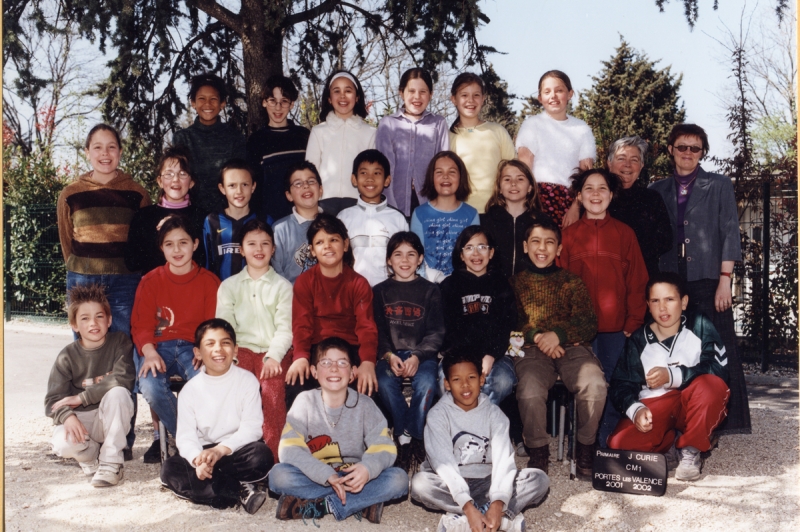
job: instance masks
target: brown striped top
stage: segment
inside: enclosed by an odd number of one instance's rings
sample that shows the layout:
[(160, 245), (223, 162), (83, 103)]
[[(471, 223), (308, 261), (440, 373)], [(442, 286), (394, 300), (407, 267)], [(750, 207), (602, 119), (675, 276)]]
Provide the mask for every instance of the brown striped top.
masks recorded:
[(92, 181), (92, 171), (80, 176), (77, 181), (64, 188), (59, 196), (57, 204), (59, 235), (63, 254), (68, 271), (89, 275), (104, 274), (129, 274), (124, 259), (129, 227), (132, 217), (137, 210), (150, 204), (149, 193), (126, 173), (120, 171), (107, 185)]

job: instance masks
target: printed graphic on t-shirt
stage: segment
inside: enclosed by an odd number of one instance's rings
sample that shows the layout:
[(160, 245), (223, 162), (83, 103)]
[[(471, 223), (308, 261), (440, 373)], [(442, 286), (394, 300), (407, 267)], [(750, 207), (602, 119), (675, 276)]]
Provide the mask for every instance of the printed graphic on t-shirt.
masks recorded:
[[(425, 233), (426, 259), (432, 267), (447, 273), (452, 272), (452, 255), (455, 242), (461, 232), (465, 226), (464, 220), (458, 217), (447, 214), (441, 214), (427, 220), (427, 225)], [(433, 250), (429, 249), (433, 243)]]
[(344, 463), (338, 443), (332, 441), (331, 437), (327, 435), (322, 435), (314, 437), (310, 436), (306, 443), (310, 451), (315, 458), (327, 464), (342, 464), (333, 468), (337, 471), (348, 467), (354, 464)]
[(415, 322), (425, 319), (425, 310), (422, 306), (412, 303), (404, 301), (399, 301), (390, 303), (384, 305), (384, 311), (385, 315), (388, 320), (390, 325), (396, 325), (413, 327)]
[(465, 431), (461, 431), (454, 436), (452, 440), (454, 449), (454, 455), (459, 466), (463, 465), (480, 463), (486, 465), (489, 454), (490, 441), (488, 438), (476, 435)]
[(234, 254), (240, 254), (240, 243), (228, 243), (226, 244), (222, 244), (218, 246), (218, 251), (219, 255)]
[(489, 314), (492, 300), (492, 295), (471, 294), (471, 295), (462, 296), (461, 300), (462, 304), (462, 311), (463, 315), (478, 314)]
[(90, 378), (85, 379), (81, 382), (81, 386), (86, 390), (99, 383), (108, 375), (112, 374), (111, 370), (104, 375), (97, 376)]
[(158, 320), (155, 331), (155, 336), (160, 337), (165, 329), (172, 326), (175, 320), (174, 313), (171, 308), (167, 307), (157, 307), (156, 315)]
[(309, 246), (307, 242), (303, 242), (300, 247), (298, 247), (293, 256), (293, 259), (296, 265), (301, 268), (301, 273), (306, 271), (316, 264), (316, 259), (311, 255)]

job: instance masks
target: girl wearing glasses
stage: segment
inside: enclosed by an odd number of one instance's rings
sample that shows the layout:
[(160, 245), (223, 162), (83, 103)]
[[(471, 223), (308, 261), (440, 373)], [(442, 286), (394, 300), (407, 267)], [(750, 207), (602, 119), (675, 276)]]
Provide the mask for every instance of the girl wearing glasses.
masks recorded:
[(710, 318), (724, 342), (728, 361), (730, 396), (727, 420), (718, 428), (717, 433), (750, 433), (751, 427), (746, 387), (740, 360), (737, 353), (732, 307), (731, 276), (735, 262), (742, 260), (737, 208), (732, 182), (729, 177), (705, 171), (699, 163), (709, 150), (708, 137), (702, 127), (692, 124), (678, 124), (671, 130), (667, 147), (675, 170), (671, 177), (653, 183), (650, 188), (658, 192), (664, 200), (672, 226), (673, 238), (672, 249), (660, 257), (659, 266), (662, 271), (677, 272), (686, 283), (689, 301)]
[[(182, 146), (172, 146), (165, 150), (158, 164), (158, 174), (156, 181), (161, 191), (157, 203), (141, 209), (133, 216), (129, 230), (125, 258), (125, 263), (128, 269), (139, 272), (143, 275), (167, 262), (157, 242), (157, 231), (168, 217), (175, 215), (186, 216), (197, 230), (198, 234), (202, 233), (204, 216), (198, 207), (190, 202), (189, 191), (196, 185), (191, 174), (188, 148)], [(205, 255), (203, 246), (199, 246), (193, 255), (193, 260), (199, 264), (205, 264)]]
[[(492, 261), (495, 251), (494, 241), (491, 235), (479, 226), (473, 225), (466, 228), (458, 237), (452, 255), (453, 273), (440, 284), (446, 331), (443, 350), (456, 349), (462, 346), (478, 346), (483, 354), (481, 370), (486, 379), (481, 391), (489, 396), (491, 402), (498, 405), (511, 391), (516, 382), (513, 360), (505, 354), (509, 345), (510, 334), (517, 324), (517, 310), (515, 296), (507, 280), (494, 266)], [(443, 394), (443, 376), (440, 365), (440, 393)]]

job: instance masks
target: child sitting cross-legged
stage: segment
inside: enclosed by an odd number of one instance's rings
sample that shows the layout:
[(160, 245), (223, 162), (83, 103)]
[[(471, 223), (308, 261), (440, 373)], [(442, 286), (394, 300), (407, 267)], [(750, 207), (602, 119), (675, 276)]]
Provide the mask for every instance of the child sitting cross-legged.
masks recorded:
[(338, 522), (356, 513), (373, 523), (380, 523), (384, 502), (406, 496), (408, 489), (408, 475), (403, 469), (392, 467), (397, 455), (385, 419), (373, 400), (347, 387), (354, 378), (355, 359), (347, 341), (337, 337), (330, 337), (319, 342), (313, 354), (311, 370), (321, 387), (300, 393), (289, 411), (279, 448), (280, 463), (273, 468), (269, 478), (269, 488), (280, 495), (276, 515), (280, 520), (316, 518), (332, 513)]
[(427, 459), (411, 481), (411, 497), (429, 508), (447, 512), (440, 521), (437, 531), (485, 530), (525, 531), (525, 521), (522, 512), (526, 507), (542, 500), (549, 489), (549, 479), (543, 471), (536, 469), (517, 470), (509, 432), (509, 419), (480, 390), (485, 378), (481, 371), (483, 351), (471, 345), (447, 353), (443, 360), (446, 393), (428, 414), (425, 430), (425, 444)]
[(524, 249), (529, 259), (528, 269), (511, 278), (511, 284), (516, 296), (521, 330), (524, 335), (524, 356), (515, 359), (515, 370), (519, 381), (516, 394), (523, 425), (523, 440), (530, 458), (527, 466), (548, 471), (549, 445), (550, 437), (547, 431), (547, 399), (549, 390), (560, 376), (567, 389), (574, 394), (577, 413), (577, 472), (581, 478), (591, 478), (594, 443), (606, 399), (606, 383), (600, 363), (591, 350), (590, 343), (596, 333), (597, 321), (589, 292), (583, 282), (577, 275), (556, 266), (555, 261), (561, 250), (561, 234), (558, 226), (547, 217), (535, 221), (525, 232)]
[(676, 480), (693, 481), (700, 477), (702, 464), (700, 453), (711, 449), (710, 435), (726, 415), (726, 407), (730, 393), (727, 384), (728, 374), (726, 349), (711, 320), (701, 313), (687, 312), (688, 298), (684, 281), (678, 274), (663, 272), (653, 276), (646, 285), (647, 301), (653, 322), (639, 327), (627, 341), (624, 353), (615, 367), (608, 396), (618, 411), (628, 417), (619, 422), (609, 439), (609, 448), (649, 452), (666, 453), (670, 469), (676, 466), (675, 476)]
[(79, 338), (60, 352), (50, 373), (45, 401), (46, 415), (52, 418), (55, 426), (52, 443), (55, 453), (63, 458), (75, 458), (86, 476), (92, 476), (93, 487), (109, 487), (120, 483), (123, 475), (123, 451), (133, 412), (131, 393), (135, 379), (132, 357), (132, 344), (126, 332), (108, 332), (112, 322), (110, 305), (102, 287), (92, 284), (75, 286), (68, 293), (68, 311), (69, 323)]
[(204, 369), (183, 388), (178, 400), (180, 412), (176, 442), (179, 453), (166, 460), (161, 469), (161, 483), (182, 498), (220, 508), (229, 508), (239, 504), (250, 514), (256, 513), (266, 499), (266, 494), (254, 484), (265, 479), (274, 462), (273, 454), (261, 439), (262, 414), (258, 380), (251, 373), (232, 364), (237, 351), (235, 330), (225, 320), (214, 318), (203, 322), (196, 328), (194, 340), (194, 353), (203, 363)]

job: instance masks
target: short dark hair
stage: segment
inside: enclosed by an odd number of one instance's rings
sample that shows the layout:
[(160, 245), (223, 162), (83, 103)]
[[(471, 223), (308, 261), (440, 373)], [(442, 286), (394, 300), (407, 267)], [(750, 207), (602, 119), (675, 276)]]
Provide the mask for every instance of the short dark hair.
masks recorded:
[[(455, 242), (451, 257), (452, 264), (454, 270), (466, 269), (466, 265), (461, 257), (461, 253), (462, 249), (471, 239), (477, 235), (484, 235), (489, 246), (493, 249), (495, 248), (495, 242), (490, 232), (478, 225), (472, 225), (467, 227), (460, 233)], [(494, 264), (494, 256), (486, 267), (492, 268)]]
[(88, 150), (91, 142), (91, 140), (95, 133), (99, 131), (107, 131), (113, 134), (117, 142), (119, 148), (122, 149), (121, 139), (119, 134), (117, 130), (113, 127), (109, 125), (104, 123), (100, 123), (91, 128), (87, 136), (85, 143), (85, 149)]
[(376, 163), (382, 166), (384, 173), (384, 177), (387, 177), (391, 175), (390, 163), (387, 157), (383, 153), (376, 149), (368, 149), (359, 153), (355, 158), (353, 164), (353, 168), (352, 175), (358, 175), (358, 169), (362, 163)]
[[(349, 236), (345, 224), (339, 218), (327, 213), (320, 213), (311, 223), (306, 233), (308, 245), (313, 248), (313, 241), (318, 232), (323, 231), (330, 235), (337, 235), (344, 240), (349, 240)], [(354, 256), (352, 250), (352, 246), (348, 246), (348, 248), (344, 253), (343, 262), (348, 266), (352, 267), (354, 263)]]
[(284, 186), (286, 193), (291, 190), (292, 179), (295, 172), (306, 170), (310, 171), (314, 176), (320, 186), (322, 186), (322, 181), (318, 170), (312, 162), (308, 161), (303, 161), (294, 164), (287, 169), (284, 180)]
[(199, 235), (196, 225), (189, 220), (189, 218), (181, 214), (174, 214), (168, 216), (159, 229), (157, 235), (158, 246), (161, 247), (167, 235), (172, 231), (176, 229), (182, 229), (189, 235), (192, 240), (199, 240)]
[(236, 344), (236, 334), (234, 329), (228, 321), (220, 318), (212, 318), (201, 323), (196, 329), (194, 339), (194, 347), (200, 348), (202, 340), (206, 332), (210, 330), (217, 330), (222, 329), (229, 335), (232, 341)]
[(460, 363), (472, 363), (479, 374), (482, 370), (482, 355), (479, 349), (475, 345), (466, 344), (449, 349), (443, 354), (442, 363), (443, 374), (445, 379), (449, 381), (450, 376), (450, 372), (453, 366)]
[(680, 297), (683, 298), (687, 293), (686, 283), (680, 275), (674, 272), (657, 272), (652, 275), (648, 281), (645, 292), (646, 298), (649, 299), (651, 290), (654, 285), (660, 283), (672, 285), (677, 289)]
[(331, 349), (337, 349), (347, 354), (351, 365), (354, 367), (358, 366), (360, 361), (355, 351), (355, 347), (343, 339), (335, 336), (326, 338), (319, 342), (315, 347), (311, 355), (311, 364), (316, 365), (321, 358)]
[(430, 201), (435, 200), (438, 196), (434, 183), (434, 177), (436, 162), (442, 158), (448, 158), (456, 164), (459, 172), (459, 185), (456, 191), (456, 199), (463, 202), (468, 198), (472, 191), (468, 172), (466, 166), (461, 158), (454, 151), (445, 150), (437, 153), (431, 160), (427, 168), (424, 183), (420, 193)]
[(430, 73), (426, 70), (418, 67), (414, 67), (406, 70), (401, 76), (399, 84), (399, 91), (403, 92), (409, 82), (414, 79), (422, 79), (431, 93), (433, 92), (433, 81)]
[(388, 242), (386, 250), (386, 260), (387, 262), (386, 269), (388, 277), (394, 277), (394, 273), (388, 263), (395, 250), (402, 244), (408, 244), (417, 252), (420, 257), (424, 256), (424, 247), (418, 235), (410, 231), (399, 231), (391, 236)]
[(273, 246), (275, 241), (273, 229), (264, 221), (257, 218), (253, 218), (245, 223), (239, 230), (235, 236), (235, 241), (242, 244), (246, 235), (251, 232), (264, 232), (269, 236), (273, 243)]
[(586, 170), (580, 171), (574, 174), (570, 178), (572, 181), (572, 190), (575, 195), (579, 194), (586, 181), (591, 175), (598, 174), (603, 177), (611, 193), (615, 194), (620, 187), (620, 181), (617, 175), (604, 168), (594, 168)]
[(353, 114), (365, 119), (368, 114), (365, 99), (365, 93), (357, 77), (348, 71), (344, 70), (338, 70), (332, 73), (325, 81), (324, 87), (320, 104), (320, 120), (325, 121), (329, 113), (334, 110), (332, 105), (329, 101), (331, 91), (330, 86), (335, 76), (342, 73), (346, 74), (352, 78), (355, 82), (357, 100), (353, 110)]
[[(192, 175), (192, 171), (190, 159), (190, 153), (187, 147), (182, 145), (176, 146), (169, 146), (165, 149), (160, 158), (157, 165), (158, 177), (160, 177), (164, 169), (166, 163), (173, 160), (177, 162), (181, 170), (189, 174), (191, 181), (194, 182)], [(163, 187), (158, 197), (163, 198), (165, 193)]]
[(226, 172), (233, 170), (242, 170), (248, 172), (253, 182), (255, 182), (255, 174), (248, 162), (243, 159), (235, 158), (227, 161), (220, 170), (218, 179), (218, 183), (224, 186), (224, 177)]
[(538, 227), (548, 231), (554, 232), (557, 238), (557, 243), (560, 245), (562, 241), (562, 235), (560, 227), (548, 216), (543, 214), (535, 216), (535, 222), (525, 230), (523, 240), (527, 241), (530, 237), (534, 229)]
[(210, 73), (202, 73), (191, 78), (189, 96), (190, 101), (194, 102), (197, 94), (202, 87), (209, 86), (217, 91), (221, 102), (225, 102), (227, 98), (227, 90), (224, 81), (217, 75)]
[(67, 296), (68, 306), (67, 304), (68, 321), (71, 326), (77, 326), (76, 316), (81, 304), (93, 302), (100, 304), (107, 316), (111, 317), (111, 307), (106, 295), (104, 287), (98, 284), (90, 284), (86, 285), (79, 285), (75, 286), (68, 291)]
[(697, 137), (701, 140), (703, 151), (703, 157), (709, 152), (710, 147), (707, 134), (703, 128), (695, 124), (682, 123), (674, 125), (668, 137), (667, 146), (673, 146), (677, 139), (681, 136), (692, 136)]
[(272, 75), (266, 81), (262, 93), (262, 100), (266, 100), (274, 96), (274, 88), (280, 88), (282, 95), (293, 102), (298, 99), (299, 93), (293, 81), (288, 77), (281, 75)]

